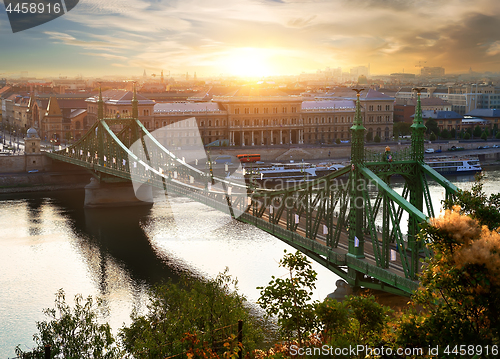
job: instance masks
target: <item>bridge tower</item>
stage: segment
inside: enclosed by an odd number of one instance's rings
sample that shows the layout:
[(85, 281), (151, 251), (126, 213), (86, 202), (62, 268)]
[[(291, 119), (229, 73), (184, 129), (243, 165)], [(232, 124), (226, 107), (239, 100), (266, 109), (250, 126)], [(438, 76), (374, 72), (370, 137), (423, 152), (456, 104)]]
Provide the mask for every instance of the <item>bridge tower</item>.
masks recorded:
[[(412, 131), (411, 142), (411, 158), (416, 164), (413, 168), (412, 176), (406, 179), (410, 193), (410, 203), (421, 212), (423, 212), (424, 200), (424, 190), (428, 190), (425, 175), (421, 165), (424, 165), (424, 134), (426, 130), (422, 117), (421, 100), (420, 96), (422, 88), (416, 88), (413, 90), (417, 92), (417, 104), (415, 110), (414, 120), (411, 127)], [(418, 240), (417, 236), (420, 230), (418, 218), (410, 211), (408, 223), (408, 248), (415, 253), (419, 251), (421, 246)], [(412, 256), (411, 264), (411, 273), (418, 273), (418, 256)], [(432, 206), (430, 210), (432, 213)]]
[(352, 128), (351, 129), (351, 165), (352, 169), (351, 174), (350, 187), (351, 205), (349, 216), (350, 225), (349, 232), (349, 254), (357, 258), (364, 258), (364, 235), (363, 230), (364, 218), (364, 210), (363, 198), (360, 186), (362, 179), (361, 174), (357, 169), (364, 164), (364, 139), (365, 129), (361, 112), (360, 95), (364, 89), (353, 89), (356, 93), (356, 110)]

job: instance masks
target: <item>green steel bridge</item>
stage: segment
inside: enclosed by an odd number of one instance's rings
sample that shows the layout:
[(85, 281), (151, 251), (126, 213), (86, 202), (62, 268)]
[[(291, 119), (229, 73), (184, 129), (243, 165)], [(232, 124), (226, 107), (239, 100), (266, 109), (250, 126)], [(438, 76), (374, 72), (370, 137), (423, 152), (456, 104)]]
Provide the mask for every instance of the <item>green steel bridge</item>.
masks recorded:
[[(51, 158), (87, 168), (100, 182), (109, 183), (126, 182), (153, 187), (190, 198), (227, 213), (241, 221), (251, 224), (273, 235), (309, 256), (346, 280), (351, 286), (378, 289), (397, 294), (409, 295), (419, 286), (417, 277), (422, 259), (429, 254), (418, 236), (420, 225), (434, 215), (427, 179), (432, 178), (445, 189), (447, 198), (456, 194), (457, 188), (424, 162), (424, 133), (426, 129), (423, 123), (420, 101), (420, 89), (416, 89), (418, 98), (412, 130), (412, 138), (410, 147), (398, 152), (386, 148), (385, 152), (378, 153), (364, 149), (364, 129), (359, 98), (361, 90), (357, 90), (356, 113), (352, 128), (351, 165), (318, 179), (288, 188), (276, 190), (264, 188), (214, 172), (209, 160), (207, 165), (198, 166), (198, 159), (185, 159), (167, 148), (138, 121), (138, 106), (134, 87), (132, 118), (105, 118), (101, 91), (98, 102), (98, 120), (78, 142), (65, 149), (48, 153)], [(390, 177), (400, 175), (405, 183), (401, 195), (390, 187)]]

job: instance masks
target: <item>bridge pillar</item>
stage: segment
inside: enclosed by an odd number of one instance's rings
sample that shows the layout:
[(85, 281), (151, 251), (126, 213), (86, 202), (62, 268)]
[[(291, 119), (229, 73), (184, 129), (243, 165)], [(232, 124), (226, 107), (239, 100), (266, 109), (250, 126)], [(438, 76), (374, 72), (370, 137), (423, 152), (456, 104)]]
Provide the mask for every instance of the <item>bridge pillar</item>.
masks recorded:
[(147, 185), (143, 185), (137, 189), (137, 195), (131, 182), (125, 182), (107, 183), (98, 181), (96, 178), (91, 178), (91, 182), (85, 188), (85, 194), (84, 207), (90, 207), (94, 208), (99, 207), (107, 207), (149, 205), (153, 203), (152, 187)]

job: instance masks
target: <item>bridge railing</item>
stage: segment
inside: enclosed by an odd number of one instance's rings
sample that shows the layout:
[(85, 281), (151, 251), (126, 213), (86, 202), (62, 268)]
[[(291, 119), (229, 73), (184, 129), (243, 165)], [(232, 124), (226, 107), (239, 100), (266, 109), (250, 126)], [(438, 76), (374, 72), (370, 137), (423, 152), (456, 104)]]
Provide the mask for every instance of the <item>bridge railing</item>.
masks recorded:
[(398, 151), (380, 152), (374, 151), (364, 148), (364, 162), (384, 162), (409, 161), (411, 160), (411, 148), (406, 148)]

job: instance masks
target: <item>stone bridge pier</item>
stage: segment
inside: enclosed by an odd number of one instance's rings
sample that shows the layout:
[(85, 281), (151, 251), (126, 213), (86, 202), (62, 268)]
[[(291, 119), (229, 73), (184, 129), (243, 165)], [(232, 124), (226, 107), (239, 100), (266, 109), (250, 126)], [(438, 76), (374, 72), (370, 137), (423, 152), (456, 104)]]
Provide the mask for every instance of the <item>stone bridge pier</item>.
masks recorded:
[(153, 203), (153, 193), (151, 185), (144, 184), (134, 187), (131, 181), (117, 182), (104, 182), (92, 177), (90, 183), (85, 186), (85, 194), (84, 207), (88, 208), (109, 207), (136, 206), (143, 206), (147, 205), (151, 206)]

